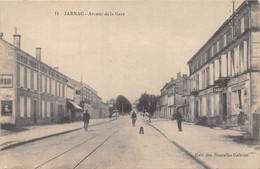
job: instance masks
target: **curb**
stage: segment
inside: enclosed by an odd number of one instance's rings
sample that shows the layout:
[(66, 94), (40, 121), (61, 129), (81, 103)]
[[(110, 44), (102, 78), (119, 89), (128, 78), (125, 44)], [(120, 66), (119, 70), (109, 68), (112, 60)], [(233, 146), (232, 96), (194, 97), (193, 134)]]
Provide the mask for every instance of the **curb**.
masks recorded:
[(212, 169), (212, 167), (211, 167), (202, 160), (196, 157), (190, 152), (182, 146), (176, 142), (170, 139), (160, 130), (159, 129), (148, 122), (147, 123), (147, 124), (156, 130), (162, 135), (169, 141), (176, 146), (187, 154), (193, 159), (199, 163), (200, 164), (207, 169)]
[[(36, 138), (29, 140), (18, 142), (7, 146), (0, 149), (0, 151), (2, 151), (15, 147), (29, 143), (37, 141), (48, 138), (55, 136), (56, 136), (69, 133), (72, 132), (77, 131), (83, 128), (81, 126), (80, 128), (76, 128), (74, 129), (61, 132), (45, 136), (37, 138)], [(117, 119), (113, 119), (108, 121), (107, 121), (91, 125), (89, 125), (89, 127), (98, 125), (103, 124), (116, 120)]]

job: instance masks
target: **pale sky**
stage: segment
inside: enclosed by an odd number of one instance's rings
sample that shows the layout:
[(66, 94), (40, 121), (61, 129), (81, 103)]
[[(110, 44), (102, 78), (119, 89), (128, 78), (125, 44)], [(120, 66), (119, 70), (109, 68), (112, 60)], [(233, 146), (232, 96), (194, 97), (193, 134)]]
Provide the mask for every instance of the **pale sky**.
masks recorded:
[[(54, 67), (59, 67), (60, 72), (80, 82), (82, 76), (84, 82), (88, 84), (97, 91), (99, 96), (105, 101), (123, 94), (132, 102), (146, 91), (150, 94), (160, 94), (160, 90), (167, 81), (172, 77), (176, 78), (176, 74), (179, 72), (188, 74), (188, 69), (187, 62), (217, 30), (231, 14), (232, 8), (232, 0), (196, 0), (190, 1), (181, 0), (177, 1), (160, 1), (156, 2), (152, 1), (140, 2), (135, 1), (107, 2), (0, 2), (0, 32), (4, 33), (3, 39), (11, 43), (13, 42), (14, 29), (16, 26), (21, 37), (21, 49), (35, 57), (35, 47), (42, 47), (42, 61)], [(87, 14), (90, 12), (98, 13), (113, 12), (124, 13), (125, 16), (64, 16), (63, 12), (83, 12)], [(53, 12), (59, 12), (60, 16), (55, 16)]]

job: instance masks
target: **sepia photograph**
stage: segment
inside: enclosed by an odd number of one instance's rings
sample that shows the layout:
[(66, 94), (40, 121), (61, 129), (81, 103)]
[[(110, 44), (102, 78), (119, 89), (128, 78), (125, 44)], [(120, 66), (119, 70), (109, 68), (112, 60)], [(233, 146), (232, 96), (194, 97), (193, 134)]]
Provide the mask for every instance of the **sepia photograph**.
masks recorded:
[(63, 0), (2, 0), (0, 4), (0, 169), (211, 169), (260, 169), (260, 163), (260, 16), (259, 0), (150, 0), (146, 1), (130, 0), (117, 1), (81, 0), (77, 1)]

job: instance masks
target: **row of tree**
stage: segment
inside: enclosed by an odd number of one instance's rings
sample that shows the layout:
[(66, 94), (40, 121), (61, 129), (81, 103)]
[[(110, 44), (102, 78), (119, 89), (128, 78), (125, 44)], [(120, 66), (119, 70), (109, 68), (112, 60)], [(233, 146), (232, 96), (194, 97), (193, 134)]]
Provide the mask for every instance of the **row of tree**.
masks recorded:
[[(147, 92), (143, 93), (139, 99), (139, 103), (137, 105), (137, 110), (140, 112), (147, 112), (151, 115), (153, 115), (156, 110), (157, 102), (159, 100), (159, 96), (152, 95), (148, 94), (146, 93)], [(132, 106), (130, 102), (125, 96), (121, 95), (119, 95), (116, 100), (116, 102), (109, 110), (112, 115), (115, 111), (116, 111), (120, 113), (120, 114), (127, 113), (129, 114), (132, 110)]]
[(137, 105), (137, 110), (140, 112), (147, 112), (151, 115), (153, 115), (156, 110), (157, 102), (159, 100), (159, 96), (152, 95), (148, 94), (146, 93), (147, 92), (143, 93), (139, 99), (139, 103)]
[(127, 113), (129, 114), (132, 110), (132, 106), (130, 102), (125, 96), (121, 95), (119, 95), (116, 100), (116, 102), (109, 110), (112, 115), (115, 111), (118, 111), (120, 114)]

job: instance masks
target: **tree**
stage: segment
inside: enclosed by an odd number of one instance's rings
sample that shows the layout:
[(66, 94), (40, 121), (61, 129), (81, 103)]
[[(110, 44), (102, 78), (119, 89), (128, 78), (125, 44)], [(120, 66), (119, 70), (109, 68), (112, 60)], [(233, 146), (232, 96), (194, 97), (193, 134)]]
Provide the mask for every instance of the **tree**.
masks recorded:
[(119, 112), (120, 113), (130, 113), (132, 110), (132, 106), (128, 99), (124, 96), (123, 95), (119, 95), (116, 100), (116, 102), (113, 106), (114, 111), (116, 108)]
[(139, 100), (139, 102), (137, 106), (137, 110), (142, 112), (146, 111), (150, 114), (153, 115), (156, 110), (156, 108), (158, 97), (154, 95), (150, 95), (145, 92), (146, 93), (142, 94)]

